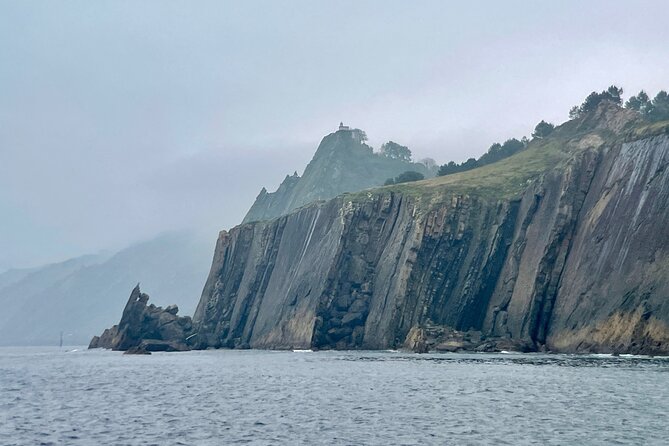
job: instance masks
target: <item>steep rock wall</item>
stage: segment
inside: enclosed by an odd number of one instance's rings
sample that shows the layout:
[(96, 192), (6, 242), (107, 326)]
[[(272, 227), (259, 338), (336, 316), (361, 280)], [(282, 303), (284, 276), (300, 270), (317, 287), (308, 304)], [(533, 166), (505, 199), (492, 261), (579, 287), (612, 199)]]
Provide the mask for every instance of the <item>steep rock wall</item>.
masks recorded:
[(276, 219), (269, 223), (259, 222), (248, 224), (220, 234), (216, 248), (211, 271), (194, 317), (198, 320), (200, 335), (198, 339), (199, 346), (273, 348), (308, 348), (311, 343), (318, 297), (322, 294), (342, 236), (341, 203), (335, 200), (327, 203), (308, 207), (296, 213)]
[(625, 144), (615, 148), (605, 155), (590, 188), (578, 220), (573, 242), (555, 299), (556, 304), (547, 323), (547, 346), (559, 350), (599, 350), (603, 347), (617, 351), (669, 353), (669, 229), (669, 136), (660, 136)]
[(533, 346), (562, 351), (620, 351), (669, 353), (668, 270), (669, 233), (666, 225), (669, 202), (669, 179), (666, 172), (669, 154), (669, 137), (658, 136), (624, 144), (605, 144), (601, 138), (584, 138), (568, 163), (529, 182), (523, 195), (515, 199), (493, 199), (472, 193), (444, 194), (440, 200), (383, 189), (369, 192), (364, 199), (337, 198), (328, 202), (310, 205), (275, 220), (245, 224), (220, 235), (210, 276), (194, 318), (199, 331), (198, 346), (276, 348), (389, 348), (401, 345), (413, 327), (437, 325), (521, 341)]

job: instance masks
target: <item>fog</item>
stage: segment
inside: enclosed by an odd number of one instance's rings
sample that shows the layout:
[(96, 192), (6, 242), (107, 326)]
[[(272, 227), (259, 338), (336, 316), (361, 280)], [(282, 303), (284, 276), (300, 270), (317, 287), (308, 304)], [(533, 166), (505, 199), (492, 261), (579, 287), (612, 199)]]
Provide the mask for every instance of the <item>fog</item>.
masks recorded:
[(320, 140), (341, 121), (366, 131), (374, 148), (391, 139), (410, 147), (416, 159), (429, 156), (441, 163), (481, 155), (492, 142), (528, 135), (541, 118), (556, 123), (566, 120), (569, 109), (593, 90), (601, 90), (616, 82), (629, 95), (643, 88), (652, 94), (669, 87), (668, 26), (669, 4), (664, 1), (456, 2), (396, 2), (384, 1), (321, 2), (241, 2), (5, 1), (0, 3), (0, 270), (37, 265), (104, 249), (116, 249), (165, 231), (193, 228), (213, 234), (238, 224), (263, 185), (272, 191), (286, 174), (304, 168)]

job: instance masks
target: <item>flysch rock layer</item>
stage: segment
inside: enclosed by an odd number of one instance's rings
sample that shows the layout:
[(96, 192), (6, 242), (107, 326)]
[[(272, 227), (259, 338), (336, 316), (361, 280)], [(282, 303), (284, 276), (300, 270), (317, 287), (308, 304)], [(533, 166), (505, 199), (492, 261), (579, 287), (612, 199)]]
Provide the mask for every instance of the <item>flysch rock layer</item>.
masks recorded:
[(663, 133), (633, 138), (610, 137), (629, 125), (630, 117), (622, 110), (602, 110), (596, 126), (585, 119), (569, 131), (578, 135), (565, 143), (565, 162), (526, 180), (518, 194), (486, 194), (445, 185), (428, 187), (440, 193), (414, 193), (430, 181), (417, 183), (415, 189), (383, 188), (311, 204), (272, 220), (247, 223), (219, 234), (212, 267), (194, 318), (194, 347), (301, 349), (305, 348), (368, 349), (396, 348), (421, 341), (416, 337), (436, 326), (449, 335), (441, 344), (475, 338), (467, 346), (500, 345), (565, 352), (610, 352), (669, 354), (669, 137)]

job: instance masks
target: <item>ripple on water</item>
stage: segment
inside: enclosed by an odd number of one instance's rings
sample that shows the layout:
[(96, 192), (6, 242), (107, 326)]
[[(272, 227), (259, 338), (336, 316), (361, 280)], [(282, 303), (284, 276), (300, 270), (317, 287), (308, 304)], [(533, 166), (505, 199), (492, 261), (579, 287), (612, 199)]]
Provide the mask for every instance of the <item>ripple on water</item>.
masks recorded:
[(665, 444), (669, 411), (668, 360), (663, 358), (602, 356), (469, 354), (415, 355), (396, 352), (303, 352), (207, 351), (134, 357), (106, 351), (75, 351), (66, 353), (57, 349), (0, 349), (0, 444), (197, 444), (208, 445), (231, 444), (558, 444)]

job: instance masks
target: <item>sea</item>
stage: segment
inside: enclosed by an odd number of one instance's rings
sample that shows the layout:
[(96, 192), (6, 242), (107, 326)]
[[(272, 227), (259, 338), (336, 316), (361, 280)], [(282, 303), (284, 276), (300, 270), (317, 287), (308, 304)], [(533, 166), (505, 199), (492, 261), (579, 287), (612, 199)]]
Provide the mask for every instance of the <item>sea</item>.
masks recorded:
[(525, 354), (504, 353), (498, 354), (416, 354), (392, 351), (246, 351), (215, 350), (128, 356), (113, 351), (64, 348), (0, 348), (0, 445), (484, 445), (669, 445), (669, 359), (637, 356)]

